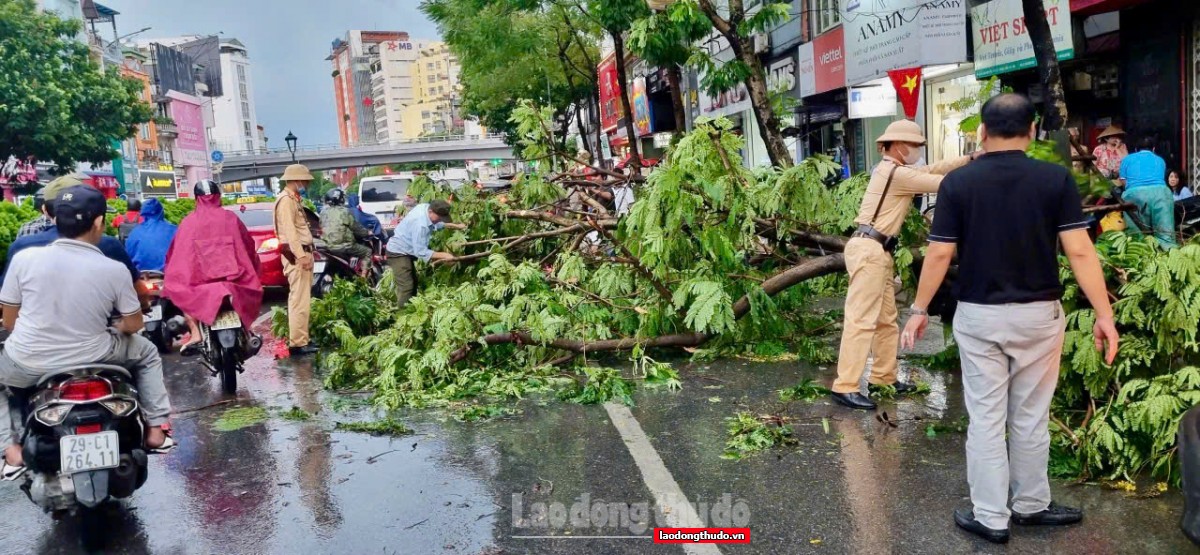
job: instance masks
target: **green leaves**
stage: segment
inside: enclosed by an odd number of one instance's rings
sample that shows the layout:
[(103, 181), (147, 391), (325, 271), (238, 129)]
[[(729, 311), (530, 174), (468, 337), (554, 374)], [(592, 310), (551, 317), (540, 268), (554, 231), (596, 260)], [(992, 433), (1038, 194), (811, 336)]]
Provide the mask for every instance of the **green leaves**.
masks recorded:
[(748, 412), (739, 412), (734, 417), (726, 418), (727, 428), (727, 438), (725, 451), (720, 457), (727, 459), (738, 460), (778, 445), (798, 443), (791, 428), (785, 424), (782, 418), (771, 416), (758, 417)]

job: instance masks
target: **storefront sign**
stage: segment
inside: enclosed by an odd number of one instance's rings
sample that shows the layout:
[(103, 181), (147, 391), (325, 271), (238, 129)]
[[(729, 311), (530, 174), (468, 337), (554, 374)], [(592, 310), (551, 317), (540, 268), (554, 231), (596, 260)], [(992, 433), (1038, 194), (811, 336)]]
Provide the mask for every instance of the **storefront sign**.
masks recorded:
[(620, 95), (622, 90), (618, 79), (615, 59), (609, 58), (601, 63), (598, 70), (601, 125), (603, 130), (610, 131), (618, 126), (621, 116)]
[[(1033, 45), (1026, 28), (1021, 0), (996, 0), (974, 8), (971, 13), (975, 58), (976, 76), (980, 78), (1034, 67), (1036, 63)], [(1065, 0), (1045, 0), (1046, 16), (1051, 28), (1051, 32), (1059, 61), (1072, 59), (1074, 55), (1071, 21)]]
[(964, 62), (967, 58), (966, 13), (966, 0), (873, 0), (857, 2), (842, 2), (841, 14), (844, 25), (846, 81), (850, 84), (857, 84), (886, 76), (887, 71), (895, 68), (923, 66)]
[(633, 80), (632, 93), (632, 100), (634, 116), (634, 123), (635, 131), (639, 137), (651, 134), (651, 114), (649, 102), (646, 93), (646, 85), (645, 78), (638, 77)]
[(892, 116), (896, 115), (897, 96), (894, 88), (889, 84), (879, 86), (851, 87), (848, 97), (848, 110), (850, 119), (860, 119), (876, 117)]
[[(738, 114), (751, 108), (751, 100), (746, 86), (740, 82), (732, 89), (712, 96), (704, 87), (706, 72), (701, 72), (699, 76), (700, 89), (699, 94), (701, 116), (715, 117)], [(734, 59), (734, 54), (727, 40), (718, 33), (714, 33), (703, 45), (717, 64), (724, 64)]]
[(207, 142), (201, 104), (198, 98), (173, 91), (169, 91), (167, 95), (171, 100), (169, 107), (170, 115), (178, 130), (178, 136), (175, 140), (176, 162), (186, 166), (206, 166), (208, 162), (208, 155)]
[(797, 88), (797, 61), (794, 56), (788, 55), (772, 63), (768, 69), (767, 79), (769, 89), (774, 93), (790, 94)]
[(816, 94), (815, 69), (814, 46), (812, 41), (800, 45), (798, 52), (798, 66), (797, 70), (798, 76), (798, 95), (802, 98)]
[(149, 196), (174, 196), (176, 191), (175, 176), (174, 172), (146, 170), (144, 169), (139, 172), (139, 177), (142, 189), (142, 194)]
[(799, 93), (802, 98), (846, 87), (844, 49), (844, 32), (842, 26), (816, 37), (813, 41), (800, 46), (799, 55)]
[(661, 133), (655, 133), (653, 137), (653, 146), (658, 149), (666, 149), (670, 144), (673, 134), (668, 132), (663, 132)]
[(605, 133), (601, 135), (600, 147), (603, 159), (607, 160), (611, 160), (613, 158), (611, 148), (609, 135)]
[(9, 187), (16, 187), (31, 183), (36, 183), (38, 175), (36, 165), (32, 160), (26, 161), (19, 160), (14, 156), (10, 155), (7, 161), (0, 165), (0, 186)]

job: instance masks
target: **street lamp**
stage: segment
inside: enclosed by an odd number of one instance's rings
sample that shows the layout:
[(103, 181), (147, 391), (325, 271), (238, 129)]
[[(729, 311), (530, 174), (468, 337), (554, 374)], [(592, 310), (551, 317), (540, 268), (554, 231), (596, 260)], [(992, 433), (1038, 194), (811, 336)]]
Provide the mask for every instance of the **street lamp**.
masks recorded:
[(296, 159), (295, 155), (298, 138), (289, 130), (289, 132), (285, 138), (285, 142), (290, 153), (291, 153), (292, 163), (296, 163)]

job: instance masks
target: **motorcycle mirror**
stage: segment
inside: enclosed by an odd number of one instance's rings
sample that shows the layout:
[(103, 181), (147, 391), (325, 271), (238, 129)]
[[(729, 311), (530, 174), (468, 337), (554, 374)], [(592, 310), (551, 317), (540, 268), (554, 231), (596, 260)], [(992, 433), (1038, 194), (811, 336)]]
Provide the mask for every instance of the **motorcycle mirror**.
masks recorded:
[(239, 210), (244, 213), (247, 209), (246, 204), (245, 206), (244, 204), (240, 206)]

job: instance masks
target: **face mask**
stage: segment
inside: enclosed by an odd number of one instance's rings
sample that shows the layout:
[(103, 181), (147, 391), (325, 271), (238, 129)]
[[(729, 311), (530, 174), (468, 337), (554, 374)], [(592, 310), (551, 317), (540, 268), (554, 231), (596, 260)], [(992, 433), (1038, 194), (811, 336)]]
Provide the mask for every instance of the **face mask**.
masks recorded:
[(912, 165), (918, 162), (923, 157), (923, 147), (912, 147), (910, 146), (907, 153), (904, 158), (905, 165)]

